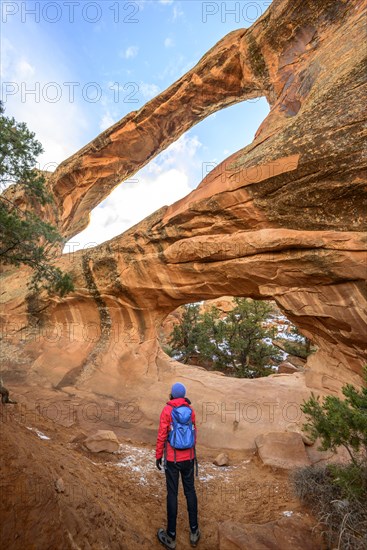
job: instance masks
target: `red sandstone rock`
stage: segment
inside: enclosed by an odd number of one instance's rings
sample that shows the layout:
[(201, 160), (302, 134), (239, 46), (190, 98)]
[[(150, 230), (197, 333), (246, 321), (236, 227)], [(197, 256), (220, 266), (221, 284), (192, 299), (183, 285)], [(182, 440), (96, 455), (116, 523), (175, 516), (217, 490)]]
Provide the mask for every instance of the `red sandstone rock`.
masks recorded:
[(291, 469), (299, 467), (310, 466), (310, 461), (306, 453), (302, 437), (299, 433), (293, 432), (274, 432), (257, 436), (255, 440), (259, 456), (264, 464), (268, 466), (285, 469)]
[(83, 443), (86, 448), (92, 452), (99, 452), (103, 451), (112, 453), (119, 449), (119, 442), (114, 432), (107, 430), (99, 430), (94, 434), (89, 436), (85, 439)]
[(220, 467), (224, 466), (228, 466), (229, 462), (229, 458), (227, 454), (225, 453), (220, 453), (215, 459), (213, 462), (216, 466), (220, 466)]
[(298, 370), (304, 370), (305, 364), (306, 364), (306, 360), (301, 358), (294, 355), (288, 355), (287, 358), (287, 362), (288, 362), (292, 365), (298, 368)]
[(278, 373), (281, 374), (292, 374), (301, 370), (287, 361), (285, 361), (281, 363), (278, 368)]
[[(76, 292), (62, 299), (43, 295), (38, 298), (28, 296), (28, 269), (5, 268), (1, 275), (4, 378), (75, 393), (101, 400), (108, 396), (124, 404), (132, 399), (141, 417), (132, 430), (152, 439), (162, 401), (176, 377), (183, 379), (205, 415), (210, 401), (216, 412), (206, 417), (202, 441), (209, 445), (214, 432), (230, 448), (253, 448), (255, 436), (274, 427), (283, 429), (290, 419), (279, 413), (275, 422), (269, 411), (283, 411), (290, 401), (300, 404), (310, 388), (337, 393), (345, 381), (358, 384), (366, 356), (366, 297), (365, 181), (362, 158), (364, 54), (359, 42), (364, 30), (364, 5), (358, 0), (277, 0), (251, 28), (235, 30), (214, 46), (191, 71), (138, 111), (128, 115), (60, 165), (47, 182), (56, 199), (56, 208), (47, 207), (41, 214), (57, 225), (67, 239), (86, 226), (91, 209), (104, 199), (113, 188), (134, 173), (196, 123), (217, 110), (243, 100), (265, 95), (272, 108), (250, 145), (230, 156), (204, 179), (196, 190), (175, 204), (164, 207), (118, 237), (95, 248), (59, 257), (56, 265), (73, 272)], [(262, 381), (226, 379), (206, 372), (179, 366), (160, 351), (157, 337), (163, 318), (183, 303), (225, 296), (246, 296), (274, 301), (319, 349), (308, 358), (306, 376), (272, 377)], [(221, 416), (237, 401), (241, 406), (238, 430), (229, 430)], [(142, 397), (149, 390), (151, 398), (149, 408)], [(17, 188), (6, 191), (26, 200)], [(250, 409), (259, 421), (248, 419)]]
[(303, 443), (307, 446), (311, 446), (315, 443), (306, 433), (302, 428), (302, 424), (301, 424), (297, 422), (292, 422), (294, 423), (290, 423), (286, 428), (286, 432), (294, 432), (300, 434), (302, 438)]

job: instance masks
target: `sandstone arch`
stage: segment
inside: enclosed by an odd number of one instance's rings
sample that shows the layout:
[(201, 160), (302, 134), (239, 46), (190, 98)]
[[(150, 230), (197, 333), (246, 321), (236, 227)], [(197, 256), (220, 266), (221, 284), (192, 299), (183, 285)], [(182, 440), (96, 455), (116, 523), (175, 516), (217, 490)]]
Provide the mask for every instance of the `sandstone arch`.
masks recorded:
[[(6, 307), (2, 316), (6, 331), (9, 370), (33, 383), (124, 399), (133, 396), (143, 414), (138, 433), (150, 433), (152, 422), (141, 395), (149, 390), (158, 412), (163, 384), (169, 384), (174, 375), (189, 379), (193, 396), (202, 400), (204, 390), (217, 405), (231, 394), (235, 402), (253, 395), (263, 407), (273, 394), (280, 408), (290, 400), (298, 401), (307, 394), (307, 386), (322, 391), (337, 391), (345, 380), (357, 380), (366, 357), (366, 256), (364, 167), (362, 150), (364, 74), (364, 50), (360, 47), (365, 11), (359, 0), (306, 1), (276, 0), (265, 14), (248, 30), (234, 31), (224, 38), (185, 76), (137, 112), (128, 115), (60, 165), (48, 182), (56, 201), (56, 209), (42, 214), (57, 224), (67, 239), (86, 226), (90, 210), (123, 179), (129, 177), (196, 122), (214, 111), (244, 99), (266, 95), (272, 110), (261, 126), (252, 144), (230, 157), (204, 179), (197, 189), (176, 204), (164, 207), (123, 234), (91, 250), (59, 257), (57, 264), (74, 272), (77, 292), (63, 300), (43, 298), (37, 301), (26, 300), (25, 272), (4, 271), (2, 278)], [(240, 382), (181, 367), (168, 359), (158, 347), (157, 330), (163, 317), (179, 305), (197, 299), (215, 298), (224, 295), (273, 298), (320, 348), (310, 360), (305, 382), (301, 375)], [(250, 422), (234, 434), (223, 425), (220, 430), (228, 446), (241, 447)], [(249, 430), (250, 434), (269, 428), (270, 412)], [(23, 359), (15, 359), (12, 346), (18, 346), (22, 339)], [(211, 416), (206, 426), (218, 429), (218, 417)], [(281, 428), (288, 421), (281, 414), (276, 421)]]

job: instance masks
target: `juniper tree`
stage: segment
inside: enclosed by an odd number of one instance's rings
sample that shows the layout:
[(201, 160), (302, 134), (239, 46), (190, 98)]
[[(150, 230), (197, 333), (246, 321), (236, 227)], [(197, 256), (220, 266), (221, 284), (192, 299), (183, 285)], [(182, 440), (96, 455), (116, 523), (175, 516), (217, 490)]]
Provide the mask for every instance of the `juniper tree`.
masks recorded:
[[(73, 290), (73, 285), (71, 275), (62, 271), (52, 264), (51, 253), (52, 246), (64, 241), (55, 227), (41, 219), (35, 212), (37, 205), (45, 206), (53, 201), (46, 188), (44, 175), (35, 168), (37, 158), (43, 151), (42, 146), (35, 138), (35, 134), (29, 130), (24, 122), (16, 122), (14, 118), (5, 117), (3, 104), (0, 101), (0, 258), (0, 264), (17, 266), (24, 265), (31, 267), (33, 272), (29, 287), (37, 292), (42, 286), (50, 292), (55, 292), (62, 296)], [(12, 190), (21, 189), (27, 194), (27, 207), (17, 204), (16, 193), (3, 192), (12, 184), (18, 186)]]

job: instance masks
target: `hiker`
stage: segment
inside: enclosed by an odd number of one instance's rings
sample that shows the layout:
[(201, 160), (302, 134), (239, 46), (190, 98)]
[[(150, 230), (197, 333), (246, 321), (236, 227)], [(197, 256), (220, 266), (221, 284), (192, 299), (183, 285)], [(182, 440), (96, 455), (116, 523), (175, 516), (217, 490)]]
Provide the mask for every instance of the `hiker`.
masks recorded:
[(197, 464), (195, 447), (196, 441), (196, 433), (195, 414), (189, 399), (185, 397), (186, 389), (182, 383), (174, 383), (171, 389), (170, 399), (162, 410), (157, 438), (156, 453), (156, 466), (160, 471), (162, 466), (162, 457), (164, 457), (164, 466), (167, 490), (167, 529), (159, 529), (157, 535), (160, 542), (168, 549), (176, 549), (176, 526), (178, 503), (178, 489), (180, 472), (184, 491), (186, 497), (190, 529), (190, 543), (194, 548), (199, 541), (200, 535), (198, 524), (197, 499), (194, 482), (194, 475), (195, 465), (197, 474)]

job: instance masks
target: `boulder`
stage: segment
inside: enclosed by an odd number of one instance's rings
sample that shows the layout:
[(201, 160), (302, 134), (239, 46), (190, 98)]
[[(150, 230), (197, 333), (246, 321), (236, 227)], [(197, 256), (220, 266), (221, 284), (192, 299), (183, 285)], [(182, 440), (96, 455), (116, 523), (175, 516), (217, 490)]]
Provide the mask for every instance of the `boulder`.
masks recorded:
[(300, 434), (305, 445), (310, 446), (314, 445), (314, 441), (302, 430), (302, 425), (298, 423), (294, 422), (295, 423), (291, 423), (286, 427), (286, 431), (291, 433), (292, 432)]
[(228, 466), (229, 462), (229, 458), (227, 454), (225, 453), (220, 453), (215, 459), (213, 462), (216, 466)]
[(64, 493), (65, 491), (65, 485), (63, 480), (60, 476), (55, 482), (55, 488), (56, 492), (60, 493)]
[(285, 517), (278, 520), (262, 524), (248, 523), (250, 524), (238, 524), (231, 521), (226, 521), (220, 524), (218, 528), (219, 550), (314, 550), (321, 547), (321, 541), (312, 530), (312, 526), (306, 518), (293, 517)]
[(293, 432), (272, 432), (260, 435), (255, 438), (255, 442), (259, 456), (263, 463), (268, 466), (285, 469), (292, 469), (298, 467), (309, 466), (311, 463), (306, 452), (302, 437), (299, 433)]
[(84, 442), (84, 446), (91, 452), (99, 452), (103, 451), (112, 453), (117, 451), (119, 448), (119, 442), (116, 435), (113, 431), (107, 430), (98, 430), (95, 434), (88, 436)]

